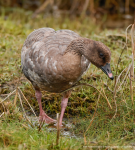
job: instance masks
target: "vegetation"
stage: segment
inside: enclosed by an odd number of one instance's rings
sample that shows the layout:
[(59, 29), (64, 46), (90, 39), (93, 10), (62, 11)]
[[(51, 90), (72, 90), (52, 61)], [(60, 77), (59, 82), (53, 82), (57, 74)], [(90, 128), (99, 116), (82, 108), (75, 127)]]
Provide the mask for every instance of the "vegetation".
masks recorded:
[[(15, 9), (1, 9), (0, 24), (0, 100), (2, 101), (7, 95), (18, 87), (21, 89), (37, 115), (39, 114), (38, 106), (32, 86), (25, 78), (21, 72), (21, 61), (20, 57), (21, 53), (21, 49), (24, 42), (29, 33), (38, 28), (43, 27), (50, 27), (56, 30), (61, 29), (69, 29), (74, 31), (84, 37), (90, 38), (94, 40), (101, 41), (109, 47), (112, 53), (111, 67), (114, 75), (118, 80), (112, 81), (99, 69), (92, 65), (88, 71), (81, 80), (80, 83), (88, 83), (96, 87), (100, 92), (100, 93), (95, 89), (91, 87), (80, 87), (74, 88), (65, 113), (66, 123), (70, 122), (74, 127), (62, 129), (59, 144), (56, 146), (56, 130), (44, 125), (40, 131), (38, 121), (34, 121), (26, 117), (18, 97), (17, 98), (15, 93), (3, 102), (0, 105), (0, 113), (1, 111), (0, 120), (0, 147), (3, 149), (82, 149), (84, 145), (93, 146), (108, 146), (119, 146), (134, 145), (135, 141), (135, 123), (134, 125), (135, 117), (135, 112), (134, 114), (135, 106), (134, 101), (131, 97), (135, 98), (135, 94), (131, 95), (130, 90), (129, 66), (132, 61), (131, 57), (132, 51), (130, 34), (127, 37), (127, 45), (125, 48), (126, 40), (125, 29), (109, 30), (101, 30), (100, 25), (93, 24), (89, 18), (81, 19), (83, 18), (69, 19), (68, 17), (60, 18), (47, 17), (45, 20), (42, 15), (41, 15), (34, 19), (31, 19), (32, 13), (31, 11), (25, 11), (17, 8)], [(43, 91), (43, 106), (48, 115), (54, 115), (60, 111), (61, 94), (48, 93)], [(34, 116), (28, 104), (22, 96), (21, 97), (26, 114), (30, 116)], [(63, 136), (67, 129), (70, 136)], [(135, 86), (134, 82), (132, 82), (133, 91)], [(118, 82), (116, 87), (116, 81)]]

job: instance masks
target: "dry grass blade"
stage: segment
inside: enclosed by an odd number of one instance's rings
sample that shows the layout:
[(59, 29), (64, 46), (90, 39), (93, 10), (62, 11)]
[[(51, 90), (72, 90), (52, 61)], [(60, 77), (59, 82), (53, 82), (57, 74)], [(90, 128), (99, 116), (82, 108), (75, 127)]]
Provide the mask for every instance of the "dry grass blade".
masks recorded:
[(4, 112), (6, 111), (5, 105), (2, 103), (4, 102), (1, 103), (3, 108)]
[(3, 100), (0, 102), (1, 104), (3, 102), (13, 94), (17, 91), (15, 89), (13, 92), (9, 93), (7, 97)]
[(116, 83), (114, 89), (114, 99), (116, 110), (115, 108), (115, 113), (110, 122), (114, 119), (117, 113), (117, 108), (116, 95), (117, 91), (116, 93), (117, 87), (117, 85), (120, 78), (123, 72), (128, 68), (130, 68), (130, 65), (124, 69), (119, 75), (116, 81)]
[(59, 143), (60, 132), (59, 119), (59, 113), (57, 113), (57, 131), (56, 144), (57, 146)]
[[(130, 83), (130, 94), (132, 102), (132, 105), (134, 103), (133, 100), (134, 102), (133, 97), (133, 90), (132, 81), (134, 80), (133, 75), (133, 63), (131, 64), (130, 73), (130, 80), (131, 78)], [(132, 54), (132, 56), (133, 56), (133, 55)], [(132, 59), (133, 61), (133, 58)]]
[(111, 123), (112, 121), (115, 117), (117, 113), (117, 103), (115, 98), (114, 100), (116, 109), (115, 107), (115, 113), (111, 120), (110, 121)]
[(87, 131), (89, 130), (90, 126), (91, 126), (93, 121), (96, 114), (97, 109), (99, 100), (100, 98), (100, 94), (99, 94), (97, 102), (95, 111), (90, 123), (84, 134), (84, 139), (86, 144), (87, 140), (86, 142), (86, 136), (85, 136)]
[[(121, 60), (121, 57), (124, 51), (127, 46), (128, 45), (124, 44), (124, 47), (123, 47), (120, 55), (118, 61), (116, 69), (116, 74), (115, 78), (117, 75), (118, 66)], [(115, 85), (116, 83), (116, 77), (115, 79)]]
[(133, 55), (135, 55), (134, 50), (134, 25), (133, 23), (131, 30), (131, 37), (132, 47), (132, 51)]
[(105, 93), (104, 88), (102, 88), (104, 94), (107, 102), (110, 108), (112, 109), (112, 107)]
[(116, 96), (117, 91), (116, 93), (117, 87), (117, 85), (122, 74), (130, 65), (124, 69), (119, 75), (117, 78), (116, 83), (114, 89), (114, 93), (113, 91), (114, 95), (114, 101)]
[(128, 29), (133, 25), (131, 23), (126, 29), (126, 44), (127, 42), (127, 33)]
[(40, 132), (44, 124), (44, 121), (40, 121), (39, 124), (38, 128), (38, 132)]
[(132, 101), (132, 105), (134, 103), (133, 96), (133, 91), (132, 80), (134, 80), (134, 54), (135, 56), (134, 51), (134, 37), (133, 39), (134, 35), (133, 32), (134, 34), (134, 25), (133, 23), (131, 30), (131, 36), (132, 50), (132, 62), (130, 70), (130, 80), (131, 78), (130, 83), (130, 93)]
[(123, 85), (124, 81), (126, 78), (130, 70), (131, 66), (131, 64), (130, 64), (127, 70), (126, 74), (123, 79), (120, 85), (117, 90), (118, 91), (121, 87)]
[(4, 111), (0, 116), (1, 118), (4, 114)]
[(25, 110), (23, 106), (21, 97), (19, 91), (18, 94), (21, 106), (23, 111), (25, 115), (26, 120), (30, 123), (31, 127), (34, 128), (33, 124), (31, 122), (28, 118), (26, 114)]
[(106, 83), (103, 83), (104, 85), (107, 89), (109, 91), (113, 94), (113, 92), (108, 86)]
[[(99, 92), (102, 97), (106, 99), (106, 101), (108, 101), (104, 95), (103, 97), (103, 95), (97, 88), (90, 84), (86, 83), (79, 83), (75, 85), (74, 86), (67, 90), (65, 90), (67, 91), (75, 87), (84, 86), (89, 86), (94, 88)], [(110, 106), (110, 105), (108, 106), (112, 109)], [(65, 91), (64, 91), (64, 92), (65, 92)]]
[(85, 134), (84, 135), (84, 140), (85, 146), (87, 143), (87, 142)]
[(16, 103), (18, 94), (18, 87), (16, 90), (16, 94), (14, 100), (14, 104), (16, 107)]
[(39, 123), (39, 120), (37, 116), (36, 115), (36, 114), (28, 101), (19, 87), (18, 88), (24, 99), (25, 99), (32, 111)]

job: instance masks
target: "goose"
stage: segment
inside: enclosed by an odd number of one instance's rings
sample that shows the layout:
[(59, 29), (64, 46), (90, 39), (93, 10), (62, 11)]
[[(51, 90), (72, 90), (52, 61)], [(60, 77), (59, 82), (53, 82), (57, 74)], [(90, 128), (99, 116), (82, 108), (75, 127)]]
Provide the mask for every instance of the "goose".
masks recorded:
[(39, 115), (40, 121), (43, 121), (48, 124), (56, 122), (56, 121), (48, 116), (43, 109), (41, 101), (42, 96), (41, 89), (49, 92), (58, 93), (62, 93), (63, 97), (61, 103), (61, 112), (59, 121), (59, 125), (62, 126), (62, 121), (64, 114), (68, 101), (68, 99), (71, 94), (71, 88), (80, 80), (82, 76), (89, 68), (91, 63), (102, 70), (109, 78), (113, 80), (113, 76), (110, 67), (111, 56), (111, 52), (109, 48), (101, 42), (82, 37), (73, 31), (64, 29), (55, 31), (54, 29), (50, 28), (39, 28), (30, 33), (24, 43), (21, 53), (21, 63), (22, 71), (27, 79), (31, 82), (35, 90), (35, 96), (38, 102), (40, 114)]

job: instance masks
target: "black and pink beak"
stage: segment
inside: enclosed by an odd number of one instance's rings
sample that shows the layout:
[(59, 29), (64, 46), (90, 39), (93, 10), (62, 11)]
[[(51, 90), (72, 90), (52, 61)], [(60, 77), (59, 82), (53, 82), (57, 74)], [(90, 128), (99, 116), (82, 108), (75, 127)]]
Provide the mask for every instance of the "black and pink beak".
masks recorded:
[(108, 76), (112, 81), (114, 78), (110, 68), (110, 64), (108, 63), (107, 62), (105, 66), (101, 66), (100, 68), (107, 76), (108, 74)]

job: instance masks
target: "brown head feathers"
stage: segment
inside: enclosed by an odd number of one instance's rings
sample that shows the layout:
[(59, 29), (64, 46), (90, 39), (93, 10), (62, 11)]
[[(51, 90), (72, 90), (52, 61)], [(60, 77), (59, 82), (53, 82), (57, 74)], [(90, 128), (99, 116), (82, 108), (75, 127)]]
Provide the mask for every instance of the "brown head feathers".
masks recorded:
[(103, 66), (107, 63), (110, 63), (111, 57), (111, 52), (109, 48), (101, 42), (92, 40), (87, 38), (79, 38), (74, 40), (73, 40), (67, 48), (67, 51), (66, 49), (65, 53), (69, 52), (73, 52), (75, 54), (83, 55), (93, 64), (98, 67)]

